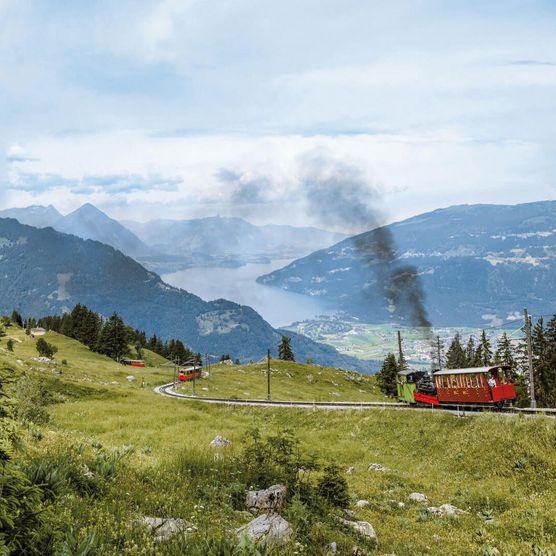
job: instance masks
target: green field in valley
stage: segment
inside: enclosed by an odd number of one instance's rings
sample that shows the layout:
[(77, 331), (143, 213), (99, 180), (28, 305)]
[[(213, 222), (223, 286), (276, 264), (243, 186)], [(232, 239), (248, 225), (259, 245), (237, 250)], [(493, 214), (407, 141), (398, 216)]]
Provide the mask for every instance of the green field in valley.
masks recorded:
[[(53, 363), (35, 361), (34, 340), (12, 326), (1, 343), (0, 361), (14, 380), (11, 391), (20, 396), (38, 384), (46, 385), (51, 396), (46, 407), (51, 419), (46, 422), (28, 422), (20, 428), (17, 459), (24, 470), (48, 463), (54, 468), (64, 466), (81, 475), (78, 483), (59, 487), (59, 502), (45, 525), (53, 536), (53, 554), (326, 554), (328, 543), (338, 542), (338, 554), (350, 554), (355, 544), (366, 554), (408, 556), (421, 555), (548, 556), (556, 552), (556, 422), (548, 417), (530, 418), (484, 414), (460, 418), (447, 414), (396, 410), (330, 411), (218, 406), (163, 397), (153, 393), (153, 386), (171, 381), (173, 369), (156, 356), (148, 356), (158, 366), (129, 370), (65, 337), (49, 333), (46, 338), (60, 348)], [(263, 438), (291, 431), (302, 457), (314, 455), (322, 465), (337, 463), (349, 487), (349, 505), (359, 520), (369, 521), (377, 532), (378, 544), (369, 543), (331, 517), (342, 510), (324, 507), (303, 496), (302, 488), (282, 513), (295, 531), (291, 543), (278, 549), (257, 547), (237, 541), (236, 529), (252, 519), (243, 506), (245, 488), (269, 486), (281, 476), (277, 462), (256, 476), (245, 471), (257, 468), (255, 453), (245, 448), (252, 445), (251, 429), (257, 429)], [(381, 399), (372, 380), (354, 381), (341, 371), (272, 361), (276, 397), (307, 399)], [(237, 367), (213, 367), (210, 378), (198, 381), (199, 394), (263, 398), (267, 390), (263, 364)], [(135, 523), (143, 516), (183, 518), (192, 528), (187, 537), (158, 543), (148, 531)], [(456, 517), (438, 517), (426, 508), (449, 503), (466, 512)], [(208, 444), (218, 434), (230, 439), (231, 446), (215, 452)], [(314, 484), (322, 477), (322, 469), (303, 474), (303, 483)], [(409, 496), (415, 491), (427, 495), (428, 503), (413, 502)], [(14, 354), (4, 350), (9, 336), (15, 340)], [(381, 471), (368, 470), (374, 462), (384, 467)], [(357, 500), (368, 500), (368, 506), (356, 507)], [(106, 472), (107, 462), (115, 462), (113, 471)], [(137, 378), (131, 382), (125, 378), (132, 373)], [(91, 483), (90, 492), (81, 485)]]
[[(415, 367), (430, 368), (431, 341), (426, 335), (424, 330), (417, 327), (403, 327), (393, 324), (371, 324), (362, 322), (355, 319), (344, 319), (340, 316), (331, 316), (293, 324), (288, 329), (306, 335), (316, 341), (330, 345), (342, 353), (362, 359), (378, 360), (382, 362), (388, 353), (398, 353), (397, 330), (401, 331), (404, 353), (409, 363)], [(454, 336), (458, 331), (465, 342), (471, 334), (477, 340), (481, 333), (481, 329), (464, 327), (438, 327), (431, 330), (432, 338), (440, 337), (443, 348), (445, 352)], [(517, 326), (500, 329), (486, 328), (487, 334), (491, 342), (495, 345), (504, 331), (515, 341), (522, 336)]]

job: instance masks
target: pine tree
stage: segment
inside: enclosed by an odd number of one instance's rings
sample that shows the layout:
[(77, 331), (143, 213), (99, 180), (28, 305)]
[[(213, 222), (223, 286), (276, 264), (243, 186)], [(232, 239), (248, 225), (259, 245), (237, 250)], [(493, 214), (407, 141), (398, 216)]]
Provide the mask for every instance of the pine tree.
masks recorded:
[(19, 313), (14, 309), (11, 316), (11, 319), (13, 323), (19, 325), (17, 326), (23, 327), (23, 320), (21, 314)]
[(509, 365), (514, 371), (517, 366), (514, 349), (508, 336), (506, 332), (504, 332), (501, 337), (498, 343), (496, 352), (494, 357), (494, 361), (496, 364)]
[(532, 342), (533, 360), (533, 373), (535, 385), (535, 398), (539, 407), (549, 407), (554, 404), (551, 392), (554, 380), (552, 379), (553, 372), (550, 366), (550, 352), (549, 339), (544, 324), (544, 320), (541, 316), (533, 328), (531, 338)]
[(482, 366), (491, 366), (492, 362), (493, 355), (490, 341), (487, 336), (485, 330), (482, 330), (480, 341), (476, 354), (477, 358), (477, 363)]
[(379, 372), (376, 374), (377, 382), (381, 391), (388, 396), (393, 397), (397, 396), (397, 374), (399, 370), (395, 355), (390, 352), (385, 359)]
[(544, 381), (545, 392), (543, 392), (544, 396), (544, 405), (548, 407), (556, 407), (556, 315), (554, 315), (546, 327), (546, 351), (545, 360), (546, 358)]
[(449, 369), (453, 369), (464, 368), (466, 364), (466, 360), (465, 353), (462, 347), (461, 342), (461, 337), (458, 331), (455, 336), (451, 343), (446, 355), (446, 367)]
[(115, 312), (104, 324), (99, 338), (98, 347), (99, 352), (118, 361), (128, 354), (129, 350), (127, 330), (123, 321)]
[(291, 338), (287, 336), (283, 335), (280, 343), (278, 347), (278, 355), (280, 360), (291, 361), (295, 361), (295, 357), (293, 351), (291, 347)]
[(465, 349), (465, 367), (474, 367), (478, 366), (477, 361), (477, 351), (475, 347), (475, 341), (473, 335), (470, 335), (467, 343)]

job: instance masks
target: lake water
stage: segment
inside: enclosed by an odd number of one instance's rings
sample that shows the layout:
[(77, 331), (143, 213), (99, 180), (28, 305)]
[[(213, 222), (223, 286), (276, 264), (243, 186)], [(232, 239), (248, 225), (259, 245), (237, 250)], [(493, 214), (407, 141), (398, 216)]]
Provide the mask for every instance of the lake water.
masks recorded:
[(273, 327), (286, 326), (296, 321), (307, 320), (328, 312), (325, 303), (321, 300), (282, 290), (261, 285), (256, 282), (256, 278), (286, 265), (292, 261), (286, 260), (275, 260), (268, 264), (248, 264), (238, 268), (194, 268), (163, 275), (163, 280), (169, 284), (186, 290), (197, 295), (207, 301), (222, 298), (244, 305), (249, 305), (265, 318)]

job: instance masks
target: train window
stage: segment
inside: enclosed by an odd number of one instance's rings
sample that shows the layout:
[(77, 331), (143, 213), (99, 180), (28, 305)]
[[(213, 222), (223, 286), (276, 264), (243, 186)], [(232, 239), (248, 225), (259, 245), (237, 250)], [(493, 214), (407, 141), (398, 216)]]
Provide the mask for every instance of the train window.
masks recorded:
[(458, 387), (457, 382), (457, 377), (454, 375), (452, 375), (451, 378), (451, 386), (452, 388), (456, 388)]

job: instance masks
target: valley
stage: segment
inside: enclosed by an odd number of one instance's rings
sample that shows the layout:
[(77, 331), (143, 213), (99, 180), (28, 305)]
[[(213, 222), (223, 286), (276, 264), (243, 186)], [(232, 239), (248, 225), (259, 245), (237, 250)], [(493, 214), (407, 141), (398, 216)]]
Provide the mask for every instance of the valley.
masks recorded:
[[(431, 353), (431, 341), (426, 339), (424, 331), (418, 328), (406, 327), (393, 324), (369, 324), (358, 319), (350, 318), (340, 313), (332, 316), (322, 316), (318, 318), (301, 322), (296, 322), (285, 329), (305, 335), (315, 341), (324, 343), (333, 347), (341, 353), (367, 360), (383, 360), (388, 353), (398, 353), (397, 332), (399, 329), (402, 335), (404, 355), (411, 366), (426, 369), (430, 369)], [(473, 335), (476, 341), (483, 330), (479, 328), (461, 326), (459, 327), (433, 327), (430, 333), (434, 340), (439, 336), (443, 352), (447, 349), (451, 341), (458, 332), (464, 339)], [(487, 337), (495, 347), (501, 335), (505, 332), (514, 342), (523, 337), (519, 322), (511, 327), (497, 328), (487, 328)]]

